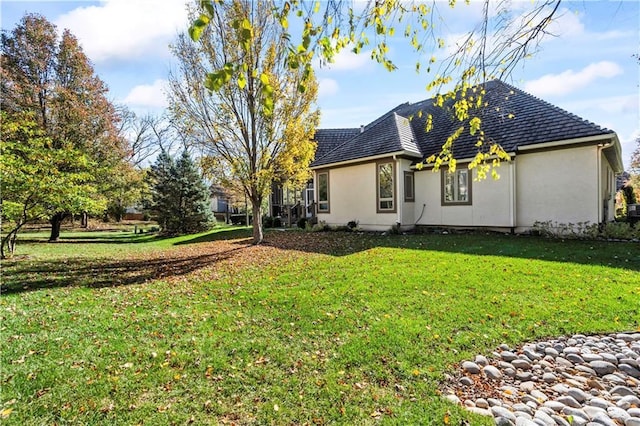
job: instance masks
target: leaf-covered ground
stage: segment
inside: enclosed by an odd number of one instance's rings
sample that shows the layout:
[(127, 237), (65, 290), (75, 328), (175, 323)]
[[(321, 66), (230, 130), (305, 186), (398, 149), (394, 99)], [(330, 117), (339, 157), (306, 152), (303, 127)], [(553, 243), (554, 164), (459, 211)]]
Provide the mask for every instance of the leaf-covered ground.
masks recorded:
[(588, 333), (634, 329), (640, 325), (640, 260), (637, 243), (568, 242), (490, 235), (430, 235), (384, 236), (369, 234), (270, 232), (265, 245), (251, 246), (247, 231), (240, 229), (165, 240), (122, 233), (75, 234), (60, 244), (25, 243), (21, 259), (2, 263), (1, 413), (6, 424), (182, 424), (191, 422), (197, 424), (441, 424), (446, 417), (454, 425), (466, 419), (475, 425), (484, 422), (441, 400), (437, 387), (443, 376), (457, 362), (506, 342), (512, 344), (541, 337), (577, 332)]

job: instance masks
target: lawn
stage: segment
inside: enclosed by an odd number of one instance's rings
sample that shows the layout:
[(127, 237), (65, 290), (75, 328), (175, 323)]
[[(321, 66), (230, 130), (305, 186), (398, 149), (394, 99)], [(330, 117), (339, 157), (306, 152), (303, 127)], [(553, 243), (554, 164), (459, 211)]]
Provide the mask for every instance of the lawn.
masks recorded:
[(124, 232), (63, 234), (63, 241), (52, 245), (40, 241), (44, 235), (30, 234), (18, 246), (18, 259), (2, 262), (0, 407), (3, 423), (19, 425), (72, 424), (441, 424), (446, 415), (455, 426), (465, 419), (472, 424), (491, 424), (441, 400), (438, 389), (443, 376), (462, 360), (491, 351), (500, 343), (515, 344), (550, 336), (632, 330), (640, 327), (640, 251), (637, 243), (563, 241), (499, 235), (431, 235), (383, 236), (375, 234), (271, 232), (262, 246), (250, 246), (248, 229), (238, 228), (173, 239)]

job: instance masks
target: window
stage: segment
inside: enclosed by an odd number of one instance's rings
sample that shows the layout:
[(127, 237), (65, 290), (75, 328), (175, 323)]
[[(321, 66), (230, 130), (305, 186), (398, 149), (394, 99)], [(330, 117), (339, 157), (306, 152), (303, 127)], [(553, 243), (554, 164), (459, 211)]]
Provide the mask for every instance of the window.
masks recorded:
[(414, 177), (414, 172), (404, 171), (404, 202), (415, 202)]
[(395, 190), (394, 167), (393, 162), (377, 163), (377, 212), (395, 212)]
[(318, 213), (329, 213), (329, 171), (317, 173), (318, 185), (318, 190), (317, 188), (318, 196)]
[(467, 169), (459, 169), (450, 174), (447, 170), (442, 170), (442, 205), (470, 205), (471, 203), (472, 188), (471, 171)]

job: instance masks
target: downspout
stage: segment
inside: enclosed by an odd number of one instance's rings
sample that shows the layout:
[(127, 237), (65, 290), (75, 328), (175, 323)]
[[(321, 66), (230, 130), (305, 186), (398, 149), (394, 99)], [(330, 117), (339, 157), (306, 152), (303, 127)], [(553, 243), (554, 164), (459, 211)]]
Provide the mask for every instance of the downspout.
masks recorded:
[(511, 188), (510, 192), (511, 202), (511, 234), (515, 233), (515, 230), (517, 226), (517, 172), (516, 166), (518, 157), (514, 156), (511, 169)]
[(598, 202), (597, 210), (598, 224), (602, 224), (606, 222), (607, 218), (605, 218), (603, 214), (604, 212), (604, 198), (602, 192), (602, 160), (603, 150), (612, 146), (612, 141), (607, 143), (601, 143), (597, 145), (597, 204)]
[(396, 184), (394, 190), (396, 191), (397, 203), (397, 218), (396, 222), (399, 231), (402, 224), (402, 218), (403, 202), (401, 202), (400, 191), (399, 191), (401, 179), (400, 178), (400, 164), (395, 153), (392, 158), (393, 158), (396, 170)]

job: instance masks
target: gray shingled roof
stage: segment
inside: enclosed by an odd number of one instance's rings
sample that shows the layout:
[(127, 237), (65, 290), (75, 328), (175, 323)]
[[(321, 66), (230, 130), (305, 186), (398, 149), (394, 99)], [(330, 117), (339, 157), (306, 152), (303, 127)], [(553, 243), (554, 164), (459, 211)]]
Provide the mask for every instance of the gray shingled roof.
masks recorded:
[[(443, 108), (435, 107), (433, 98), (416, 103), (400, 105), (367, 125), (362, 133), (358, 131), (350, 138), (346, 137), (337, 147), (334, 140), (326, 139), (321, 129), (316, 134), (318, 149), (313, 167), (374, 156), (403, 150), (418, 151), (423, 159), (439, 152), (444, 142), (462, 123), (454, 119), (450, 108), (452, 101)], [(612, 130), (605, 129), (503, 82), (495, 80), (484, 84), (486, 92), (485, 99), (489, 106), (474, 112), (482, 119), (482, 126), (486, 140), (498, 143), (508, 152), (516, 152), (520, 147), (548, 142), (602, 135), (615, 134)], [(475, 145), (478, 137), (469, 135), (468, 126), (465, 122), (466, 130), (454, 145), (453, 154), (458, 159), (474, 157), (477, 152)], [(426, 116), (433, 115), (433, 129), (429, 132), (425, 131)], [(345, 135), (359, 129), (344, 129)], [(335, 144), (329, 148), (330, 142)]]
[[(322, 156), (316, 154), (316, 160), (312, 163), (312, 167), (386, 154), (401, 151), (412, 152), (417, 159), (422, 156), (410, 122), (411, 121), (392, 112), (386, 114), (381, 119), (359, 131), (356, 135), (333, 150)], [(316, 138), (319, 147), (325, 143), (321, 138), (323, 133), (316, 133)]]

